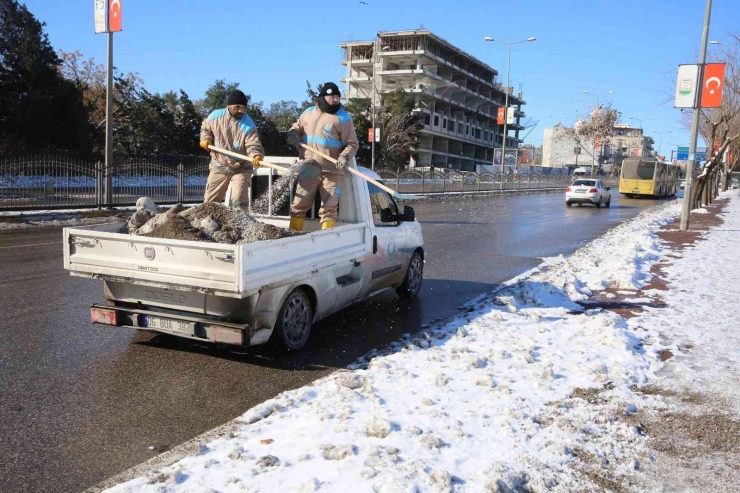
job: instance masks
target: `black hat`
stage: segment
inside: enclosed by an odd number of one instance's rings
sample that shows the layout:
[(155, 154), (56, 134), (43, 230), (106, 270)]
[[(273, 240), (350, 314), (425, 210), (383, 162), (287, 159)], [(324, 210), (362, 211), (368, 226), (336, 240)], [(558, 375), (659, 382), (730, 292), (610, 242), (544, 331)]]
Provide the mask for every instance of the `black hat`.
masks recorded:
[(331, 82), (323, 84), (320, 91), (319, 97), (323, 97), (329, 95), (341, 95), (338, 86)]
[(248, 103), (247, 98), (244, 93), (240, 90), (236, 89), (231, 92), (227, 100), (227, 105), (240, 105), (247, 106)]

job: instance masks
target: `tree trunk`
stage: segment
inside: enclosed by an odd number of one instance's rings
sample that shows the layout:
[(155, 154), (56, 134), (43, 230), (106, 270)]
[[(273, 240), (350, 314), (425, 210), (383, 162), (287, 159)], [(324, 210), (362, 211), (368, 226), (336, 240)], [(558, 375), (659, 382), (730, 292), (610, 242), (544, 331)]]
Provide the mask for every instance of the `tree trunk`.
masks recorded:
[(695, 177), (693, 185), (691, 191), (690, 205), (690, 209), (692, 210), (700, 207), (700, 198), (701, 194), (700, 193), (703, 187), (703, 177)]

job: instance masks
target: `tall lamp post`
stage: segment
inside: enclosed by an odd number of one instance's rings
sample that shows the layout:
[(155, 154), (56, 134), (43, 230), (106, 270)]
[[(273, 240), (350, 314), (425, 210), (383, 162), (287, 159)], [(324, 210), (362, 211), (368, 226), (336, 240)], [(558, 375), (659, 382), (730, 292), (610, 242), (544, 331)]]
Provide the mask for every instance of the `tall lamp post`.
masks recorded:
[(660, 135), (659, 144), (658, 156), (660, 156), (662, 153), (662, 139), (664, 134), (672, 133), (672, 131), (670, 129), (669, 131), (661, 132), (653, 130), (652, 132)]
[[(611, 90), (605, 93), (597, 94), (593, 94), (586, 90), (582, 90), (582, 94), (597, 98), (596, 99), (597, 108), (600, 108), (599, 98), (605, 96), (615, 93)], [(596, 137), (594, 140), (592, 150), (592, 173), (591, 171), (592, 176), (595, 176), (595, 161), (596, 149), (595, 151), (596, 143)], [(603, 144), (600, 150), (603, 149)]]
[[(524, 40), (513, 42), (506, 42), (490, 37), (486, 37), (483, 39), (487, 42), (496, 42), (504, 44), (508, 46), (507, 77), (507, 81), (505, 93), (504, 117), (504, 121), (501, 169), (502, 177), (501, 186), (503, 189), (503, 176), (505, 172), (505, 157), (507, 132), (508, 116), (509, 89), (510, 87), (510, 70), (511, 48), (512, 45), (522, 43), (536, 41), (536, 37), (530, 37)], [(495, 163), (495, 146), (494, 148), (494, 165)]]
[(375, 104), (376, 95), (375, 74), (375, 68), (377, 61), (379, 53), (389, 48), (389, 46), (385, 46), (378, 50), (373, 50), (373, 59), (372, 82), (372, 98), (371, 102), (372, 120), (372, 125), (373, 133), (371, 145), (371, 169), (374, 170), (375, 168), (375, 143), (376, 139)]

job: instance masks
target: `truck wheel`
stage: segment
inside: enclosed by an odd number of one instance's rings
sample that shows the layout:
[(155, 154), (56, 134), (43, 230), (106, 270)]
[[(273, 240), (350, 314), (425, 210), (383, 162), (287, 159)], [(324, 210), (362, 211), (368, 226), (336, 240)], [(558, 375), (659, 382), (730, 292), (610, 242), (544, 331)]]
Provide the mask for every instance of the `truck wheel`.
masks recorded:
[(271, 337), (273, 342), (277, 345), (286, 349), (295, 351), (301, 349), (306, 343), (309, 337), (314, 316), (312, 303), (305, 291), (301, 288), (297, 288), (287, 297), (280, 310), (278, 318)]
[(423, 260), (419, 252), (416, 252), (412, 255), (406, 275), (402, 284), (395, 289), (399, 297), (404, 298), (414, 298), (418, 296), (421, 290), (423, 277)]

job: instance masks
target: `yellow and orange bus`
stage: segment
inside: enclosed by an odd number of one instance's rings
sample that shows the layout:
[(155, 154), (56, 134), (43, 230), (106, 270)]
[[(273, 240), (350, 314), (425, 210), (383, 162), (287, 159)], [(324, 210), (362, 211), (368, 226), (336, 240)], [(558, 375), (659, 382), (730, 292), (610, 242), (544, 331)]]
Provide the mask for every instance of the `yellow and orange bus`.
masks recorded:
[(680, 175), (680, 169), (678, 165), (658, 160), (654, 157), (649, 156), (625, 158), (621, 168), (619, 192), (630, 198), (640, 196), (659, 197), (672, 196), (677, 192)]

